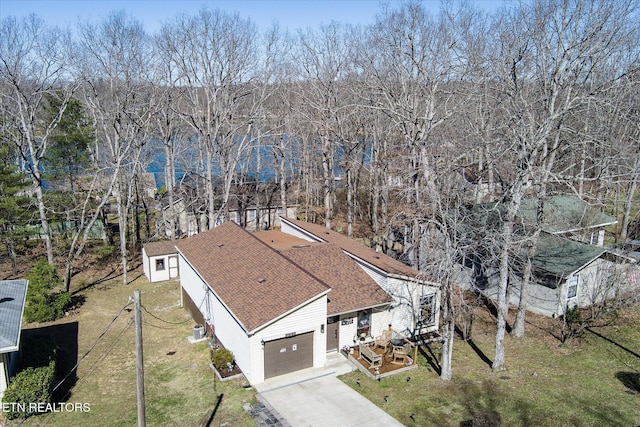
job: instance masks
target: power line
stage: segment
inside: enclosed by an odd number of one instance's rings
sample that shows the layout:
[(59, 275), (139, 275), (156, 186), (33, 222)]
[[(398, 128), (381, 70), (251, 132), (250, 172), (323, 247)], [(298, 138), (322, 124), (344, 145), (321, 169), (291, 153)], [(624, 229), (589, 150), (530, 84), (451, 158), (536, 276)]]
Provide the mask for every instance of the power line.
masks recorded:
[(107, 326), (104, 331), (100, 334), (92, 345), (78, 361), (65, 376), (52, 390), (52, 393), (56, 391), (68, 378), (78, 367), (79, 365), (88, 355), (96, 346), (100, 340), (104, 337), (111, 327), (127, 307), (133, 303), (129, 302), (123, 306), (115, 317), (111, 321)]
[[(144, 305), (141, 305), (141, 308), (147, 313), (154, 318), (162, 322), (173, 325), (181, 325), (188, 322), (192, 321), (193, 319), (191, 316), (187, 319), (183, 321), (178, 322), (174, 322), (163, 319), (148, 311)], [(150, 325), (153, 326), (155, 325)]]

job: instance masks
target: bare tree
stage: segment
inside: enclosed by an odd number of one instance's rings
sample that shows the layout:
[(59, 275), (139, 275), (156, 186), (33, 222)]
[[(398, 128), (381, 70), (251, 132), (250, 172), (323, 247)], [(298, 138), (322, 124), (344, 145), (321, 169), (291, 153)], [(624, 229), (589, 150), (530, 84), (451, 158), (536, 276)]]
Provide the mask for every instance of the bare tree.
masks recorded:
[(300, 78), (295, 90), (302, 102), (304, 118), (313, 128), (309, 142), (318, 142), (321, 147), (317, 150), (320, 154), (323, 184), (324, 222), (327, 228), (331, 228), (334, 215), (336, 143), (338, 129), (341, 125), (341, 118), (352, 113), (351, 109), (346, 103), (345, 80), (349, 74), (351, 53), (344, 27), (334, 22), (327, 25), (321, 26), (319, 31), (307, 30), (298, 34), (299, 49), (296, 56)]
[(98, 25), (84, 25), (80, 27), (82, 59), (82, 78), (86, 83), (83, 100), (94, 120), (100, 144), (100, 151), (95, 153), (98, 160), (108, 172), (110, 178), (104, 184), (115, 197), (118, 218), (123, 284), (127, 284), (128, 257), (127, 252), (127, 231), (129, 224), (127, 220), (133, 192), (133, 181), (132, 176), (136, 171), (141, 150), (149, 135), (150, 108), (151, 104), (148, 98), (148, 69), (150, 51), (148, 38), (139, 21), (129, 18), (122, 11), (112, 13)]
[[(508, 304), (507, 300), (510, 252), (514, 243), (514, 220), (526, 191), (533, 181), (544, 189), (554, 162), (553, 157), (565, 141), (561, 136), (564, 131), (569, 131), (566, 120), (569, 114), (585, 104), (606, 82), (599, 79), (606, 74), (596, 72), (607, 65), (607, 61), (615, 51), (623, 46), (622, 39), (627, 37), (631, 28), (628, 14), (632, 6), (632, 2), (621, 2), (614, 5), (608, 2), (576, 2), (538, 1), (529, 5), (524, 3), (503, 17), (500, 37), (502, 48), (497, 63), (498, 79), (505, 83), (506, 109), (503, 113), (506, 123), (505, 141), (512, 141), (516, 159), (514, 171), (509, 178), (509, 184), (504, 195), (506, 210), (500, 242), (500, 287), (498, 295), (498, 320), (493, 370), (499, 371), (505, 368), (504, 349), (504, 336)], [(608, 80), (616, 79), (616, 75), (610, 75)]]
[[(256, 111), (260, 102), (251, 83), (255, 76), (257, 56), (257, 33), (254, 25), (236, 15), (230, 16), (218, 10), (201, 9), (195, 16), (180, 16), (162, 28), (164, 50), (172, 54), (166, 59), (171, 61), (170, 66), (179, 73), (178, 83), (186, 87), (184, 102), (183, 118), (197, 135), (203, 156), (206, 193), (208, 204), (208, 228), (214, 227), (219, 217), (226, 218), (228, 209), (228, 202), (236, 167), (253, 139), (253, 128)], [(213, 174), (215, 169), (219, 170), (223, 180), (223, 192), (220, 207), (216, 205)]]
[[(47, 153), (51, 136), (67, 106), (69, 100), (78, 86), (69, 80), (71, 68), (70, 53), (71, 41), (69, 32), (65, 32), (55, 28), (47, 28), (42, 20), (35, 15), (31, 15), (19, 21), (13, 17), (4, 18), (0, 24), (0, 80), (2, 84), (2, 107), (5, 111), (5, 117), (9, 118), (17, 136), (12, 142), (16, 145), (22, 161), (21, 168), (27, 171), (32, 183), (32, 190), (36, 197), (48, 263), (54, 265), (54, 251), (52, 246), (50, 226), (43, 193), (43, 170), (41, 164)], [(47, 96), (58, 98), (57, 109), (53, 114), (46, 115), (44, 109), (47, 104)]]

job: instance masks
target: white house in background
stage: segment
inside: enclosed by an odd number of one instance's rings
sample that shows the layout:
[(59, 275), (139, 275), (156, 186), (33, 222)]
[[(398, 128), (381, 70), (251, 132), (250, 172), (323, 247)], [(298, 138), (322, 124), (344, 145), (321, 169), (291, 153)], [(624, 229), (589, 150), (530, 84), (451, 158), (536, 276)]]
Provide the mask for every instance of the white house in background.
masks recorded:
[[(215, 337), (234, 354), (236, 362), (250, 383), (257, 384), (269, 378), (309, 367), (319, 367), (325, 365), (327, 352), (334, 352), (346, 346), (352, 346), (362, 340), (372, 340), (390, 327), (408, 336), (414, 332), (429, 332), (438, 330), (438, 288), (434, 283), (419, 280), (417, 272), (385, 256), (354, 242), (351, 250), (360, 254), (358, 258), (333, 241), (315, 241), (276, 231), (250, 233), (234, 223), (228, 222), (210, 230), (175, 243), (178, 253), (183, 304), (196, 321), (206, 326), (208, 334)], [(366, 261), (371, 256), (373, 264)], [(386, 291), (381, 284), (394, 293)]]
[(177, 251), (175, 247), (175, 241), (160, 241), (156, 242), (151, 242), (144, 244), (142, 250), (143, 270), (145, 275), (150, 282), (156, 282), (176, 279), (179, 277), (178, 258)]
[[(515, 233), (520, 237), (523, 229), (535, 230), (537, 226), (541, 229), (532, 263), (532, 277), (527, 292), (527, 309), (536, 313), (554, 317), (563, 315), (568, 307), (586, 307), (610, 297), (624, 295), (635, 286), (633, 280), (636, 263), (630, 258), (613, 253), (603, 247), (605, 227), (617, 223), (612, 218), (573, 195), (554, 195), (543, 200), (540, 218), (538, 218), (538, 198), (524, 199), (517, 215)], [(460, 237), (471, 242), (481, 242), (482, 236), (476, 236), (476, 230), (498, 229), (502, 224), (505, 207), (497, 203), (464, 207), (458, 213), (459, 222), (456, 230)], [(494, 267), (487, 267), (477, 255), (474, 247), (465, 257), (460, 265), (461, 285), (495, 300), (499, 286), (499, 270)], [(521, 293), (522, 275), (520, 267), (514, 266), (509, 278), (510, 290), (510, 304), (518, 305)], [(524, 248), (520, 259), (525, 260)]]
[(295, 236), (310, 242), (329, 243), (335, 245), (356, 262), (378, 285), (382, 289), (393, 298), (385, 317), (381, 319), (382, 323), (375, 332), (379, 332), (386, 322), (406, 336), (418, 335), (438, 331), (440, 300), (439, 285), (416, 270), (396, 260), (359, 243), (350, 238), (323, 226), (288, 218), (280, 217), (282, 233)]
[(0, 402), (2, 399), (3, 395), (9, 384), (9, 380), (17, 371), (19, 359), (19, 349), (22, 324), (22, 318), (25, 304), (28, 285), (28, 280), (4, 280), (0, 282)]
[[(603, 300), (627, 293), (635, 287), (630, 278), (637, 267), (631, 260), (620, 257), (599, 246), (581, 243), (565, 238), (541, 232), (536, 253), (532, 262), (533, 266), (532, 277), (528, 290), (527, 309), (535, 313), (553, 317), (563, 315), (568, 307), (588, 307)], [(495, 301), (499, 286), (499, 273), (497, 269), (488, 271), (486, 282), (476, 288), (484, 294)], [(522, 280), (518, 272), (514, 272), (510, 277), (510, 304), (517, 305), (520, 297)]]

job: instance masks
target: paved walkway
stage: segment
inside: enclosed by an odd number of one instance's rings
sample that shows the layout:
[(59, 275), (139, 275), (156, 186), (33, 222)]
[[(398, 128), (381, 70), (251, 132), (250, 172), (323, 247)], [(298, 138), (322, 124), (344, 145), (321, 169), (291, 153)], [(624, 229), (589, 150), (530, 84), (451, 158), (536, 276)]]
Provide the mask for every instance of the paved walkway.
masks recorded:
[(352, 371), (356, 368), (340, 354), (327, 355), (327, 365), (323, 368), (312, 368), (271, 379), (257, 386), (258, 398), (262, 403), (251, 408), (255, 413), (253, 415), (258, 425), (272, 425), (286, 427), (313, 427), (356, 426), (379, 427), (402, 426), (399, 422), (340, 380), (336, 376)]

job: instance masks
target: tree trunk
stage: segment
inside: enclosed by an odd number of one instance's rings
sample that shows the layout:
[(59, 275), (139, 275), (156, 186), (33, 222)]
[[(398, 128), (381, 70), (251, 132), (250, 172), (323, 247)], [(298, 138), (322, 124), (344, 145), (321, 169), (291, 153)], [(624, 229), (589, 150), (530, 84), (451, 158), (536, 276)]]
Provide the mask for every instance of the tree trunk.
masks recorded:
[(167, 192), (169, 206), (167, 210), (168, 220), (168, 228), (170, 240), (175, 240), (176, 236), (176, 218), (174, 202), (175, 204), (175, 168), (173, 146), (170, 133), (165, 139), (164, 143), (165, 155), (165, 185)]
[(39, 181), (36, 185), (35, 190), (38, 206), (38, 210), (43, 233), (43, 238), (45, 242), (46, 252), (47, 256), (47, 260), (50, 265), (54, 266), (53, 246), (52, 245), (50, 228), (47, 217), (46, 212), (42, 190), (41, 182), (41, 178), (37, 172), (38, 178), (33, 181)]
[(347, 194), (346, 198), (347, 204), (347, 234), (350, 238), (353, 234), (353, 217), (354, 213), (353, 198), (353, 185), (352, 180), (353, 180), (351, 167), (349, 167), (345, 170), (347, 181)]
[(494, 372), (505, 370), (505, 355), (504, 340), (506, 329), (506, 323), (508, 312), (507, 290), (508, 286), (509, 270), (509, 251), (512, 238), (513, 223), (509, 220), (504, 223), (503, 230), (503, 244), (500, 254), (500, 281), (498, 293), (497, 308), (497, 323), (495, 341), (495, 354), (492, 368)]
[(121, 256), (122, 278), (123, 285), (127, 284), (128, 257), (127, 250), (127, 240), (126, 236), (127, 228), (127, 213), (121, 193), (121, 189), (118, 189), (116, 193), (116, 198), (118, 218)]
[(279, 162), (279, 167), (278, 169), (280, 185), (280, 202), (282, 214), (283, 218), (288, 216), (287, 209), (287, 195), (286, 191), (287, 187), (286, 172), (286, 166), (284, 148), (285, 147), (281, 147), (278, 151), (280, 157)]
[(443, 343), (441, 353), (441, 367), (440, 380), (449, 381), (453, 379), (452, 364), (452, 360), (453, 346), (455, 334), (455, 307), (453, 303), (453, 294), (450, 283), (448, 283), (443, 291), (442, 297), (444, 304), (442, 304), (443, 316)]
[(528, 290), (531, 279), (532, 265), (532, 260), (535, 253), (538, 232), (533, 236), (534, 241), (530, 243), (527, 251), (527, 255), (523, 272), (518, 309), (515, 319), (512, 335), (517, 338), (523, 338), (525, 331), (525, 321), (528, 298)]
[(333, 163), (332, 158), (331, 141), (329, 137), (325, 136), (323, 141), (322, 154), (322, 164), (324, 184), (323, 186), (324, 196), (325, 226), (327, 228), (331, 228), (333, 216), (333, 174), (332, 165)]

